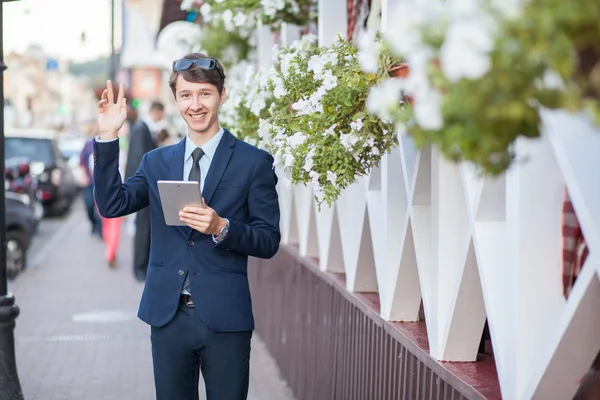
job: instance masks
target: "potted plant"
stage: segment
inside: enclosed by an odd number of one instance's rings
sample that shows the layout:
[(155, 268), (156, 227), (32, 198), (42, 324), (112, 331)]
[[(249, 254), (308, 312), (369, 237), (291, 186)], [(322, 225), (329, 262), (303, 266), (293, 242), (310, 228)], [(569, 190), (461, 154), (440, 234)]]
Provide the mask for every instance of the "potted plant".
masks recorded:
[(368, 112), (366, 103), (370, 88), (382, 81), (388, 74), (388, 68), (397, 63), (386, 49), (381, 52), (371, 72), (365, 72), (361, 66), (362, 55), (356, 45), (339, 38), (331, 47), (319, 47), (307, 38), (281, 50), (278, 55), (278, 68), (271, 70), (265, 87), (273, 94), (274, 99), (270, 109), (270, 116), (260, 120), (259, 134), (263, 145), (274, 154), (277, 163), (282, 164), (289, 174), (292, 183), (312, 183), (319, 206), (324, 201), (330, 205), (336, 200), (342, 190), (354, 182), (358, 176), (367, 174), (371, 168), (378, 165), (382, 156), (397, 144), (397, 137), (392, 124)]
[(304, 26), (316, 18), (315, 8), (316, 2), (313, 0), (282, 0), (278, 1), (266, 0), (183, 0), (181, 8), (185, 11), (199, 11), (205, 20), (210, 19), (219, 19), (223, 21), (226, 26), (247, 27), (254, 27), (259, 20), (266, 26), (271, 26), (273, 30), (278, 30), (282, 22), (288, 23), (300, 26)]

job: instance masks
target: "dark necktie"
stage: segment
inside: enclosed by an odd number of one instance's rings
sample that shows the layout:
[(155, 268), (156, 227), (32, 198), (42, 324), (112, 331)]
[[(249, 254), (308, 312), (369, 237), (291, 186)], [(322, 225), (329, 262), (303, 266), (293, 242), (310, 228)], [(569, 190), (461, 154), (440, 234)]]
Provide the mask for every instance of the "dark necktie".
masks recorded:
[(188, 177), (188, 181), (197, 181), (201, 185), (201, 172), (199, 162), (203, 155), (204, 155), (204, 151), (198, 146), (192, 153), (193, 164), (190, 172)]
[[(201, 186), (201, 172), (199, 162), (204, 154), (203, 150), (199, 146), (193, 151), (192, 156), (193, 164), (190, 172), (188, 177), (188, 181), (197, 181)], [(184, 285), (184, 289), (187, 293), (191, 293), (189, 286), (190, 285), (189, 281), (188, 272), (185, 279)]]

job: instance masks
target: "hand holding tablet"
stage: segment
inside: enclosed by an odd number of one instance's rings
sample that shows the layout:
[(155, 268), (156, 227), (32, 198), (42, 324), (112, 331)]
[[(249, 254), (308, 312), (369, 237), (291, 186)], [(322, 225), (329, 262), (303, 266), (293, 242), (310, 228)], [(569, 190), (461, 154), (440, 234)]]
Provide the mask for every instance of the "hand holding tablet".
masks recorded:
[(198, 182), (194, 181), (171, 181), (161, 180), (157, 182), (164, 216), (166, 224), (170, 226), (186, 226), (186, 224), (180, 220), (179, 213), (184, 207), (189, 206), (205, 207)]

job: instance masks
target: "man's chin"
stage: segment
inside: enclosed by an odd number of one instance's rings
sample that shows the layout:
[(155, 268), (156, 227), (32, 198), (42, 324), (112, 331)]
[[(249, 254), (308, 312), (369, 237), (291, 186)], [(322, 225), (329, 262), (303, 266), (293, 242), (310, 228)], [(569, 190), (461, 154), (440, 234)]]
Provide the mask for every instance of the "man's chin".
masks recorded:
[(194, 121), (188, 121), (188, 127), (192, 130), (196, 132), (201, 133), (205, 132), (208, 128), (208, 125), (205, 123), (201, 123)]

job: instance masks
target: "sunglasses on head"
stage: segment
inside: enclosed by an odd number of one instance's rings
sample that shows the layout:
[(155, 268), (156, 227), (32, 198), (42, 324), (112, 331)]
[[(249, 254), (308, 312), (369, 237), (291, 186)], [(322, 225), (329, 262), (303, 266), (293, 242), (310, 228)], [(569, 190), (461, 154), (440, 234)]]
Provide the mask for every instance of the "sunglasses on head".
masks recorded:
[(203, 69), (208, 70), (216, 69), (222, 79), (224, 79), (223, 74), (217, 66), (218, 65), (216, 60), (212, 58), (192, 59), (187, 59), (183, 58), (185, 59), (180, 59), (173, 62), (173, 72), (179, 72), (187, 70), (194, 65), (198, 67)]

